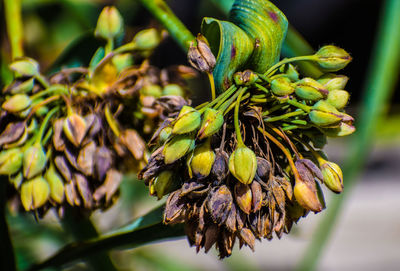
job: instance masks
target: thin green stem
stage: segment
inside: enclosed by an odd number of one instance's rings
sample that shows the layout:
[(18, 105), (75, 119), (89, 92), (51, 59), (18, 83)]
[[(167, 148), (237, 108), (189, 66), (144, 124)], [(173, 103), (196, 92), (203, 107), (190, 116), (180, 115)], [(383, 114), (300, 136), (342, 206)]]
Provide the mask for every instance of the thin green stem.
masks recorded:
[(400, 71), (400, 26), (399, 22), (400, 14), (400, 0), (385, 0), (381, 16), (382, 20), (381, 22), (372, 60), (369, 67), (369, 72), (365, 86), (364, 98), (362, 102), (359, 122), (357, 126), (359, 131), (355, 134), (351, 143), (352, 148), (343, 168), (343, 173), (346, 185), (346, 192), (340, 197), (333, 197), (323, 219), (313, 235), (313, 239), (297, 269), (303, 271), (311, 271), (315, 270), (327, 243), (336, 225), (337, 218), (348, 195), (358, 181), (358, 176), (364, 165), (372, 144), (371, 143), (379, 120), (383, 117), (395, 85)]
[(267, 72), (263, 74), (267, 76), (270, 74), (281, 66), (290, 63), (300, 61), (312, 61), (316, 60), (316, 56), (314, 55), (309, 55), (305, 56), (299, 56), (291, 58), (284, 59), (281, 61), (277, 63), (267, 70)]
[(213, 101), (216, 97), (215, 83), (214, 79), (213, 74), (212, 72), (208, 72), (207, 74), (210, 82), (211, 93), (212, 99)]
[(255, 86), (260, 90), (264, 92), (268, 95), (270, 95), (270, 91), (268, 89), (261, 85), (257, 83), (255, 83)]
[(60, 108), (58, 106), (49, 111), (43, 120), (41, 124), (39, 132), (35, 141), (36, 143), (40, 143), (42, 140), (46, 129), (49, 122), (53, 116), (54, 114), (58, 112)]
[(238, 141), (238, 147), (242, 147), (245, 145), (242, 138), (241, 133), (239, 122), (239, 111), (241, 100), (241, 99), (247, 88), (241, 88), (243, 89), (239, 90), (239, 94), (236, 102), (234, 114), (234, 123), (237, 141)]
[(189, 48), (191, 41), (195, 41), (195, 37), (192, 34), (181, 21), (180, 21), (163, 0), (139, 0), (149, 11), (156, 19), (160, 21), (174, 39), (186, 52)]
[(23, 43), (23, 26), (21, 12), (21, 0), (4, 0), (4, 6), (7, 29), (8, 36), (11, 47), (11, 53), (12, 59), (24, 56)]
[(204, 105), (203, 107), (199, 108), (198, 109), (200, 113), (204, 112), (207, 108), (213, 107), (218, 108), (218, 105), (222, 104), (235, 90), (236, 92), (236, 86), (234, 85), (233, 84), (230, 88), (218, 96), (217, 98), (210, 102)]
[(50, 86), (50, 85), (45, 77), (40, 74), (39, 74), (35, 76), (36, 80), (45, 88), (49, 88)]
[(67, 87), (60, 85), (57, 85), (50, 87), (39, 92), (31, 96), (31, 100), (34, 100), (40, 98), (49, 94), (58, 94), (56, 95), (68, 94), (68, 90)]
[(216, 106), (215, 108), (217, 108), (221, 113), (225, 112), (225, 110), (231, 106), (238, 97), (238, 96), (240, 93), (241, 92), (236, 92), (230, 99), (226, 101), (219, 107)]
[(296, 101), (291, 99), (287, 100), (286, 103), (287, 103), (298, 108), (303, 110), (304, 111), (308, 113), (311, 112), (311, 107)]
[(286, 119), (292, 117), (298, 116), (306, 114), (304, 111), (300, 110), (301, 111), (296, 111), (288, 113), (278, 116), (267, 118), (264, 119), (265, 122), (273, 122)]

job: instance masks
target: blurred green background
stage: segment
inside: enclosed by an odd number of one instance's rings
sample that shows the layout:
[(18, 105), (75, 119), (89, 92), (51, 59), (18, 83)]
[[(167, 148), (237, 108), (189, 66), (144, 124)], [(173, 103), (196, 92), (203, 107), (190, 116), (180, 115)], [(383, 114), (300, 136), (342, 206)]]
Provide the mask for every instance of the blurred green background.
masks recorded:
[[(345, 190), (346, 200), (342, 207), (343, 211), (336, 219), (332, 238), (320, 256), (318, 270), (396, 270), (400, 264), (400, 216), (396, 213), (400, 202), (398, 194), (400, 190), (400, 93), (398, 65), (393, 65), (398, 68), (385, 73), (395, 84), (390, 87), (390, 99), (382, 105), (383, 113), (371, 135), (373, 140), (363, 147), (372, 150), (367, 157), (352, 157), (361, 161), (366, 159), (366, 165), (358, 176), (360, 180), (352, 191)], [(349, 111), (357, 118), (362, 104), (367, 100), (365, 92), (370, 87), (372, 76), (380, 66), (373, 61), (382, 48), (377, 47), (378, 30), (385, 22), (383, 8), (388, 1), (372, 0), (283, 0), (274, 2), (287, 16), (290, 22), (316, 50), (322, 45), (334, 43), (350, 52), (354, 60), (345, 71), (350, 80), (347, 89), (352, 95)], [(137, 30), (157, 23), (147, 11), (143, 9), (137, 1), (131, 0), (109, 1), (103, 0), (22, 0), (25, 46), (25, 54), (39, 61), (43, 71), (52, 72), (62, 63), (70, 65), (86, 65), (101, 42), (91, 37), (99, 14), (105, 5), (116, 5), (124, 18), (126, 26), (125, 40), (129, 41)], [(265, 241), (257, 244), (255, 254), (247, 249), (234, 252), (232, 257), (223, 261), (218, 260), (215, 252), (196, 254), (194, 249), (190, 249), (185, 239), (146, 246), (133, 250), (112, 251), (111, 256), (116, 266), (121, 270), (292, 270), (297, 267), (313, 236), (320, 226), (319, 222), (327, 216), (327, 211), (317, 215), (310, 215), (296, 226), (292, 233), (281, 240)], [(75, 238), (64, 232), (54, 215), (50, 214), (42, 221), (36, 222), (32, 216), (8, 214), (7, 217), (16, 254), (18, 267), (23, 270), (33, 263), (44, 259)], [(92, 219), (100, 232), (106, 232), (125, 224), (162, 203), (147, 195), (147, 188), (133, 176), (127, 176), (121, 189), (121, 201), (104, 213), (98, 212), (93, 214)], [(212, 0), (169, 0), (171, 8), (193, 33), (197, 33), (203, 16), (225, 17), (223, 9)], [(174, 64), (187, 64), (185, 54), (169, 37), (156, 51), (152, 58), (152, 63), (162, 67)], [(10, 61), (10, 50), (7, 38), (4, 16), (0, 16), (0, 62), (1, 68), (0, 87), (4, 85), (12, 78), (6, 66)], [(355, 139), (331, 140), (326, 151), (331, 159), (341, 165), (346, 161)], [(193, 99), (199, 102), (204, 96), (200, 79)], [(66, 267), (66, 270), (87, 270), (89, 266), (79, 263)], [(331, 201), (341, 197), (334, 195), (327, 199), (328, 211)], [(399, 53), (393, 53), (394, 61), (400, 62)]]

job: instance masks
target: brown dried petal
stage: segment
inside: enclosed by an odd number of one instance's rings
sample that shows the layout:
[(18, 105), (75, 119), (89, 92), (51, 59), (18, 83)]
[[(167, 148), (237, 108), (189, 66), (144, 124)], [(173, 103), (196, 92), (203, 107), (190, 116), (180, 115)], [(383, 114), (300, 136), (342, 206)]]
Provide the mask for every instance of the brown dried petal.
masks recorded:
[(68, 165), (66, 158), (63, 156), (60, 155), (56, 157), (54, 161), (57, 168), (63, 177), (65, 181), (69, 182), (72, 180), (72, 176), (71, 171)]
[(303, 164), (310, 170), (312, 174), (322, 182), (323, 178), (322, 172), (321, 171), (317, 165), (315, 165), (315, 163), (308, 159), (300, 159), (295, 163), (299, 162)]
[(154, 151), (149, 160), (146, 166), (139, 172), (138, 177), (139, 179), (143, 179), (147, 182), (152, 178), (156, 176), (162, 169), (162, 165), (164, 165), (164, 162), (163, 147), (161, 147)]
[(205, 240), (204, 244), (205, 252), (207, 253), (216, 242), (218, 238), (218, 227), (214, 224), (212, 224), (206, 229), (205, 234)]
[[(102, 126), (101, 119), (97, 115), (91, 114), (87, 116), (86, 115), (85, 119), (88, 118), (88, 121), (91, 121), (91, 124), (87, 133), (87, 138), (92, 138), (101, 130)], [(93, 120), (89, 119), (92, 118), (93, 118)]]
[(257, 157), (257, 174), (261, 179), (268, 180), (271, 169), (271, 163), (267, 160), (263, 158), (259, 157)]
[(224, 151), (217, 151), (216, 154), (215, 160), (211, 170), (212, 175), (220, 182), (225, 179), (229, 172), (228, 161), (229, 158), (227, 153)]
[(72, 166), (76, 169), (79, 170), (79, 168), (76, 159), (77, 161), (76, 155), (73, 150), (70, 149), (66, 147), (64, 150), (65, 157), (66, 157), (71, 166)]
[(189, 104), (183, 97), (174, 95), (170, 95), (172, 96), (163, 96), (157, 99), (156, 103), (160, 105), (166, 112), (167, 114), (170, 113), (174, 113), (179, 112), (182, 107)]
[(81, 174), (78, 173), (74, 174), (74, 179), (78, 189), (80, 195), (83, 200), (83, 204), (85, 208), (90, 209), (92, 208), (93, 202), (92, 193), (89, 187), (89, 185), (87, 179)]
[(232, 249), (234, 245), (235, 241), (235, 235), (225, 230), (223, 230), (220, 235), (220, 237), (218, 240), (219, 257), (222, 259), (223, 258), (230, 256), (232, 253)]
[(251, 186), (252, 196), (253, 212), (256, 212), (261, 209), (262, 205), (262, 190), (261, 185), (257, 182), (252, 182)]
[(196, 190), (200, 190), (205, 188), (205, 184), (199, 183), (197, 181), (193, 180), (192, 181), (186, 182), (182, 185), (182, 191), (180, 195), (182, 197), (189, 194), (194, 191)]
[(247, 228), (243, 228), (240, 232), (240, 236), (241, 238), (247, 246), (248, 245), (254, 252), (255, 238), (255, 237), (251, 230)]
[(140, 160), (143, 159), (145, 148), (145, 143), (138, 133), (135, 130), (131, 129), (127, 129), (122, 132), (120, 136), (121, 141), (128, 149), (132, 154), (136, 160)]
[(120, 172), (115, 169), (111, 169), (107, 171), (106, 178), (104, 184), (104, 185), (106, 188), (106, 201), (108, 204), (112, 198), (118, 190), (123, 178), (123, 176)]
[(102, 181), (106, 174), (106, 173), (111, 167), (113, 163), (113, 157), (112, 153), (107, 147), (103, 146), (98, 148), (97, 149), (95, 155), (95, 167), (98, 179)]
[(278, 177), (274, 179), (279, 183), (280, 183), (281, 187), (285, 192), (288, 199), (291, 200), (292, 200), (293, 196), (293, 188), (290, 182), (287, 178), (283, 177)]
[(77, 160), (77, 164), (79, 168), (79, 170), (87, 176), (91, 176), (93, 173), (94, 163), (94, 159), (97, 147), (95, 142), (91, 141), (90, 143), (86, 145), (83, 149), (80, 150)]
[(20, 122), (9, 123), (6, 127), (5, 130), (1, 133), (0, 138), (0, 146), (2, 146), (5, 144), (9, 144), (14, 142), (18, 140), (23, 134), (25, 132), (26, 126), (24, 120)]
[(234, 189), (235, 199), (237, 204), (244, 213), (249, 214), (250, 214), (252, 206), (252, 200), (253, 202), (252, 196), (252, 192), (249, 185), (247, 185), (243, 184), (239, 182), (235, 185)]
[(75, 206), (80, 206), (81, 203), (75, 188), (74, 182), (70, 182), (65, 184), (65, 195), (68, 203), (72, 206), (77, 205)]
[(207, 208), (214, 222), (218, 224), (218, 225), (222, 225), (226, 220), (230, 212), (233, 200), (231, 193), (227, 187), (224, 185), (218, 188), (214, 188), (211, 192), (209, 197), (207, 201)]
[(228, 217), (225, 222), (225, 225), (228, 230), (232, 232), (236, 232), (236, 218), (237, 214), (236, 213), (236, 209), (235, 204), (232, 204), (231, 210), (228, 216)]
[(238, 209), (237, 208), (236, 213), (237, 229), (240, 230), (244, 227), (246, 219), (246, 214), (242, 212)]
[(181, 191), (177, 190), (170, 194), (167, 200), (165, 209), (164, 214), (164, 221), (166, 224), (175, 223), (179, 223), (181, 219), (181, 216), (184, 210), (184, 204), (185, 206), (183, 199), (181, 199), (179, 195), (180, 195)]
[(53, 133), (54, 131), (53, 138), (53, 142), (54, 148), (58, 151), (64, 151), (65, 145), (65, 141), (63, 135), (63, 127), (64, 119), (58, 119), (54, 122), (53, 127)]
[(285, 201), (286, 203), (285, 194), (283, 190), (282, 190), (280, 186), (276, 183), (276, 185), (273, 185), (272, 188), (272, 192), (277, 205), (278, 205), (281, 211), (283, 211), (285, 208)]

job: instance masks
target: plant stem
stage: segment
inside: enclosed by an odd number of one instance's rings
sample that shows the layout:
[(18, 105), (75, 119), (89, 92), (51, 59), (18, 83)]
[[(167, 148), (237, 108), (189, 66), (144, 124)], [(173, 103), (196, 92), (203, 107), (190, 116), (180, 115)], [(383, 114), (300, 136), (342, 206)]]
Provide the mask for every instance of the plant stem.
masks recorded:
[(305, 56), (300, 56), (289, 58), (284, 59), (274, 65), (265, 72), (264, 75), (268, 76), (270, 74), (275, 70), (281, 66), (290, 63), (300, 61), (312, 61), (316, 60), (316, 56), (312, 55), (307, 55)]
[(212, 72), (208, 72), (207, 74), (210, 82), (211, 94), (211, 95), (213, 101), (216, 97), (215, 83), (214, 79), (213, 74)]
[(182, 48), (186, 52), (189, 48), (191, 41), (194, 41), (195, 37), (192, 34), (181, 21), (180, 21), (163, 0), (139, 0), (149, 11), (155, 18), (159, 20), (168, 31), (169, 33)]
[(291, 99), (287, 100), (286, 102), (289, 104), (303, 110), (304, 111), (308, 113), (311, 111), (311, 107), (304, 104), (303, 104)]
[(234, 123), (237, 141), (238, 141), (238, 147), (242, 147), (245, 145), (242, 138), (240, 129), (239, 120), (239, 109), (241, 101), (241, 99), (247, 88), (243, 88), (239, 91), (239, 95), (236, 102), (234, 114)]
[(398, 77), (400, 69), (400, 26), (398, 20), (400, 17), (400, 0), (385, 0), (381, 16), (382, 20), (374, 51), (372, 62), (369, 67), (369, 74), (366, 78), (364, 98), (362, 101), (358, 131), (354, 136), (350, 146), (353, 146), (347, 159), (343, 169), (343, 174), (346, 181), (346, 192), (340, 197), (334, 197), (330, 204), (325, 216), (316, 230), (313, 235), (313, 239), (302, 260), (298, 266), (297, 270), (306, 271), (315, 270), (324, 250), (324, 248), (330, 237), (336, 225), (337, 217), (349, 193), (358, 181), (357, 177), (362, 169), (369, 152), (377, 124), (384, 114)]
[(23, 44), (23, 27), (21, 15), (21, 0), (4, 0), (4, 4), (5, 18), (7, 27), (7, 31), (9, 40), (11, 47), (11, 54), (13, 60), (18, 57), (22, 57), (24, 55)]
[(264, 121), (267, 122), (273, 122), (286, 119), (287, 118), (302, 115), (306, 114), (305, 113), (304, 111), (300, 110), (301, 111), (296, 111), (292, 112), (282, 115), (269, 118), (265, 118)]

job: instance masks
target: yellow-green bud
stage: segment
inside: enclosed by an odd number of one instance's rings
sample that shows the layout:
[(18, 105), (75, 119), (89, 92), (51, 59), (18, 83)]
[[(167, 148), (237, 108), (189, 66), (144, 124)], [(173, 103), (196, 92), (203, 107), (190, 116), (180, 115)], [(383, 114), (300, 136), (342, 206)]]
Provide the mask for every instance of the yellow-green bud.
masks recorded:
[(331, 105), (325, 101), (319, 101), (313, 106), (313, 110), (309, 113), (309, 117), (311, 121), (315, 124), (319, 126), (328, 126), (337, 123), (339, 123), (342, 119), (340, 112), (337, 111), (336, 108)]
[(176, 96), (184, 96), (184, 91), (181, 86), (180, 86), (177, 84), (169, 84), (165, 86), (162, 92), (162, 95), (165, 96), (175, 95)]
[(21, 201), (26, 211), (33, 210), (38, 208), (42, 206), (46, 203), (48, 199), (50, 194), (50, 190), (49, 186), (47, 182), (43, 177), (40, 176), (26, 182), (22, 183), (21, 188)]
[(23, 156), (23, 173), (25, 178), (30, 179), (38, 174), (42, 172), (47, 162), (46, 155), (46, 154), (43, 148), (40, 144), (41, 143), (36, 143), (25, 150)]
[(351, 61), (352, 59), (350, 55), (344, 50), (338, 47), (332, 45), (328, 45), (323, 47), (314, 55), (317, 57), (317, 62), (320, 67), (327, 71), (333, 72), (342, 69), (348, 65)]
[(194, 140), (192, 135), (189, 135), (185, 134), (187, 135), (182, 135), (174, 136), (170, 141), (166, 143), (163, 150), (164, 158), (164, 163), (166, 164), (170, 164), (176, 161), (184, 156), (190, 151), (194, 148), (195, 140)]
[(328, 91), (337, 90), (341, 90), (345, 89), (345, 87), (349, 79), (347, 76), (341, 75), (337, 75), (329, 73), (330, 74), (325, 74), (318, 79), (317, 81), (323, 85)]
[(63, 127), (63, 131), (66, 136), (73, 145), (77, 147), (80, 145), (86, 133), (87, 129), (87, 125), (85, 119), (81, 116), (78, 114), (74, 113), (64, 119)]
[(19, 171), (22, 165), (22, 160), (23, 154), (19, 148), (14, 148), (12, 149), (4, 150), (0, 152), (0, 175), (10, 175), (15, 173)]
[(9, 180), (10, 184), (12, 184), (16, 190), (19, 190), (20, 187), (24, 178), (23, 177), (22, 173), (20, 171), (17, 175), (13, 176), (9, 176)]
[(210, 48), (208, 42), (205, 37), (200, 34), (199, 33), (196, 40), (196, 44), (192, 42), (190, 45), (188, 53), (188, 60), (191, 65), (198, 70), (202, 72), (206, 72), (211, 73), (216, 65), (216, 61), (215, 57), (212, 53)]
[(331, 90), (326, 101), (337, 109), (342, 109), (347, 105), (350, 95), (347, 91), (343, 90)]
[(39, 64), (33, 59), (27, 57), (23, 57), (16, 60), (9, 65), (10, 69), (18, 74), (18, 76), (34, 76), (38, 74), (39, 74)]
[(318, 197), (316, 186), (314, 181), (311, 183), (299, 179), (298, 181), (297, 179), (294, 188), (294, 195), (296, 200), (304, 209), (313, 211), (314, 212), (318, 212), (322, 211), (323, 207)]
[(191, 132), (195, 130), (200, 126), (201, 122), (201, 115), (198, 111), (193, 108), (189, 106), (183, 106), (173, 127), (172, 133), (175, 134), (185, 134)]
[(331, 137), (342, 137), (350, 135), (355, 132), (356, 128), (352, 125), (344, 122), (340, 122), (339, 127), (331, 128), (326, 128), (322, 129), (323, 132), (326, 136)]
[(64, 183), (62, 178), (57, 172), (53, 164), (51, 164), (49, 168), (46, 172), (44, 176), (49, 185), (50, 191), (50, 198), (56, 202), (60, 204), (63, 202), (64, 198)]
[(172, 134), (172, 127), (168, 126), (164, 128), (163, 128), (160, 133), (159, 138), (159, 143), (162, 144), (168, 140), (168, 139)]
[(152, 50), (158, 46), (161, 40), (161, 37), (159, 33), (156, 29), (152, 28), (148, 29), (146, 29), (139, 32), (134, 36), (133, 41), (134, 44), (136, 49), (141, 50)]
[(236, 202), (242, 211), (247, 214), (250, 214), (252, 206), (253, 200), (252, 192), (250, 186), (248, 185), (243, 184), (239, 182), (235, 185), (234, 189), (234, 193)]
[(322, 172), (324, 184), (332, 191), (336, 193), (341, 193), (343, 190), (343, 175), (342, 171), (338, 165), (332, 162), (331, 162), (321, 159), (320, 166)]
[(280, 70), (281, 72), (286, 74), (287, 77), (291, 80), (295, 82), (299, 80), (299, 74), (298, 72), (292, 64), (289, 64), (281, 66)]
[(151, 96), (157, 98), (162, 96), (162, 89), (159, 85), (151, 84), (146, 84), (140, 91), (140, 93), (144, 96)]
[(17, 94), (12, 96), (8, 99), (2, 104), (2, 108), (7, 111), (13, 113), (19, 112), (24, 110), (28, 108), (31, 104), (31, 99), (25, 94)]
[(157, 176), (152, 184), (152, 188), (150, 189), (153, 193), (157, 195), (158, 199), (160, 199), (169, 192), (172, 186), (174, 180), (173, 175), (173, 171), (172, 171), (167, 170), (162, 172)]
[(204, 113), (202, 122), (198, 133), (197, 136), (201, 139), (209, 137), (214, 134), (218, 132), (222, 126), (224, 122), (224, 118), (222, 113), (214, 109), (210, 108), (207, 108)]
[(106, 39), (113, 39), (117, 36), (123, 32), (123, 19), (121, 15), (117, 9), (113, 6), (106, 6), (102, 11), (99, 16), (96, 27), (95, 32), (95, 36), (100, 37)]
[(296, 83), (295, 92), (298, 97), (305, 100), (317, 101), (327, 96), (329, 92), (326, 90), (324, 86), (315, 80), (311, 78), (303, 78), (303, 79), (299, 81)]
[(287, 77), (280, 77), (273, 80), (272, 79), (271, 86), (271, 90), (275, 95), (280, 96), (284, 96), (292, 94), (295, 90), (295, 89), (292, 85), (291, 80)]
[(31, 92), (34, 86), (35, 78), (31, 78), (14, 87), (10, 90), (11, 95), (12, 94), (26, 93)]
[(199, 146), (195, 148), (190, 164), (191, 170), (193, 174), (197, 177), (207, 177), (210, 173), (215, 160), (216, 156), (214, 152), (211, 148), (211, 140), (207, 138), (206, 142)]
[(257, 168), (257, 159), (255, 154), (252, 150), (245, 146), (240, 146), (232, 153), (229, 159), (229, 169), (233, 176), (237, 179), (244, 184), (250, 184), (253, 180), (255, 176)]

